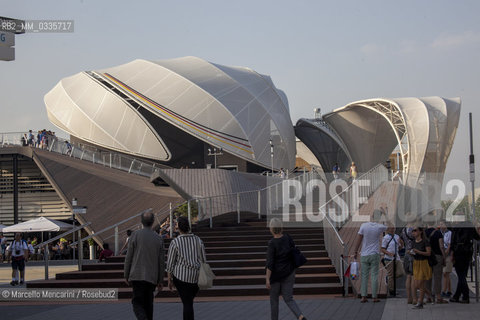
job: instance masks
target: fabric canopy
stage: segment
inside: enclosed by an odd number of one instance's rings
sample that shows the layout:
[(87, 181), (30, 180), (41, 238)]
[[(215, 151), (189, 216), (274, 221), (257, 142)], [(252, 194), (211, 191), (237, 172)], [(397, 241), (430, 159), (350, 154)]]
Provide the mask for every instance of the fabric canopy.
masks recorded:
[(0, 232), (3, 232), (2, 230), (4, 230), (2, 229), (6, 227), (6, 226), (2, 224), (0, 224)]
[(46, 217), (41, 217), (36, 219), (31, 220), (7, 227), (3, 227), (3, 232), (7, 233), (12, 232), (34, 232), (55, 231), (66, 230), (72, 228), (72, 225), (51, 219), (45, 218)]

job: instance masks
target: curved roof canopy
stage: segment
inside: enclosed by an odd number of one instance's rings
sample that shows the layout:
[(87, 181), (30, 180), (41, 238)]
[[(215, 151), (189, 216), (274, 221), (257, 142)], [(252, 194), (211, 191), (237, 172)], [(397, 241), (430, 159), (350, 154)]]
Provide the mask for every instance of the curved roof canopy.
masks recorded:
[(449, 99), (437, 97), (416, 98), (372, 99), (354, 102), (325, 115), (324, 119), (335, 131), (339, 135), (349, 151), (353, 161), (357, 162), (360, 171), (366, 171), (378, 164), (387, 160), (394, 148), (398, 146), (402, 157), (402, 171), (404, 184), (412, 187), (416, 187), (422, 174), (429, 173), (443, 176), (448, 158), (452, 147), (459, 119), (461, 102), (459, 98)]
[(408, 187), (421, 192), (426, 212), (440, 207), (440, 193), (447, 161), (452, 148), (459, 120), (461, 102), (459, 98), (451, 99), (436, 97), (418, 98), (372, 99), (353, 102), (326, 115), (322, 118), (336, 132), (347, 148), (352, 160), (356, 162), (359, 171), (365, 172), (379, 163), (385, 162), (396, 146), (401, 156), (401, 175), (403, 184)]
[(337, 162), (341, 170), (344, 170), (349, 167), (351, 160), (349, 155), (349, 151), (339, 136), (329, 127), (327, 123), (320, 119), (306, 119), (302, 118), (297, 121), (295, 128), (295, 134), (312, 152), (320, 163), (325, 172), (330, 172)]
[[(270, 78), (245, 67), (231, 67), (215, 64), (196, 57), (184, 57), (175, 59), (158, 61), (136, 60), (126, 64), (94, 72), (82, 73), (64, 79), (44, 97), (49, 117), (54, 124), (73, 135), (100, 145), (139, 156), (168, 161), (172, 152), (148, 123), (128, 102), (133, 101), (164, 120), (208, 143), (244, 159), (263, 166), (270, 167), (270, 138), (274, 146), (274, 168), (293, 168), (295, 163), (295, 139), (286, 96), (282, 91), (276, 88)], [(113, 94), (112, 90), (120, 91), (122, 95)]]

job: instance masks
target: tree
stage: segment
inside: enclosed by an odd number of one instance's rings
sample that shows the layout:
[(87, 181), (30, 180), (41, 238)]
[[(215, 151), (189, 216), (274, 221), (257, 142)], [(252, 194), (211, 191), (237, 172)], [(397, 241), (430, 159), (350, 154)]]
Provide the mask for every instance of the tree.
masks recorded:
[[(183, 216), (188, 217), (188, 205), (186, 201), (185, 203), (184, 203), (176, 208), (174, 212), (177, 216)], [(192, 220), (195, 220), (198, 215), (198, 210), (197, 203), (196, 201), (192, 201), (190, 202), (191, 210), (191, 216)]]

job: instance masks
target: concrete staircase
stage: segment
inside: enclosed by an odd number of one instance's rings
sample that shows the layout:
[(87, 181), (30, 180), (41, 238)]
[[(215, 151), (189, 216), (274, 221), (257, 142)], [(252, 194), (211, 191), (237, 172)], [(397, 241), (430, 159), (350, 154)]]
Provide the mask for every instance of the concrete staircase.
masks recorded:
[[(213, 287), (207, 290), (201, 290), (197, 296), (204, 297), (226, 297), (265, 296), (269, 294), (265, 286), (265, 260), (268, 241), (271, 237), (264, 221), (257, 220), (236, 225), (225, 224), (211, 229), (204, 227), (198, 227), (194, 232), (204, 241), (207, 255), (207, 260), (216, 276)], [(295, 295), (342, 295), (342, 287), (324, 247), (322, 228), (289, 228), (284, 231), (290, 235), (308, 259), (308, 263), (297, 270), (296, 282), (294, 291)], [(32, 281), (27, 283), (27, 288), (119, 288), (119, 299), (126, 299), (131, 298), (131, 290), (124, 281), (123, 272), (124, 256), (116, 256), (108, 259), (106, 263), (84, 265), (83, 271), (77, 271), (57, 274), (55, 280), (42, 281)], [(165, 289), (156, 297), (161, 298), (170, 298), (179, 294)], [(171, 240), (166, 240), (166, 248)]]

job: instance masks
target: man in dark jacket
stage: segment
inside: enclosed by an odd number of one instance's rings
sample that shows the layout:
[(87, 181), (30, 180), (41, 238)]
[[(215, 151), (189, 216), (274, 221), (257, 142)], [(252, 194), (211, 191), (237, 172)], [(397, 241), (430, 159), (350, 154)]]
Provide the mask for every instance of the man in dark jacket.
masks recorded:
[(163, 239), (151, 229), (154, 221), (154, 216), (151, 212), (143, 213), (141, 220), (144, 228), (133, 233), (129, 240), (127, 254), (124, 267), (124, 276), (127, 282), (132, 285), (133, 289), (133, 299), (132, 297), (133, 311), (138, 319), (153, 319), (153, 295), (156, 285), (160, 292), (163, 287), (163, 283), (165, 267), (165, 256)]
[[(453, 253), (454, 266), (457, 274), (458, 280), (457, 287), (454, 295), (449, 301), (452, 302), (469, 303), (469, 290), (466, 278), (470, 262), (472, 261), (473, 247), (474, 240), (480, 240), (480, 228), (477, 223), (476, 227), (470, 222), (462, 222), (454, 228), (451, 245)], [(463, 298), (460, 300), (460, 295)]]

